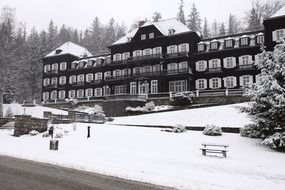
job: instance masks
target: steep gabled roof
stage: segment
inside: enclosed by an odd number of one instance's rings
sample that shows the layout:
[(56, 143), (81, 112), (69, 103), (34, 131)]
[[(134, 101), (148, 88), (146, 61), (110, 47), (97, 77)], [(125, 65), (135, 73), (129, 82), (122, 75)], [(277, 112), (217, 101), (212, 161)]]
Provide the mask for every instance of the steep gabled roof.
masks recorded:
[(93, 55), (85, 48), (71, 42), (66, 42), (61, 46), (53, 51), (44, 57), (49, 57), (62, 55), (67, 54), (73, 55), (79, 58), (82, 58), (86, 56), (89, 57)]
[(282, 7), (282, 8), (273, 15), (269, 18), (274, 18), (278, 17), (285, 16), (285, 6)]
[[(112, 44), (115, 45), (129, 42), (132, 37), (134, 37), (138, 30), (141, 28), (153, 25), (154, 26), (165, 36), (168, 36), (182, 33), (186, 32), (190, 32), (190, 31), (187, 27), (187, 26), (182, 23), (175, 18), (171, 18), (173, 19), (160, 20), (162, 21), (154, 22), (147, 22), (139, 28), (137, 28), (130, 32), (126, 35), (114, 43)], [(174, 31), (174, 33), (169, 33), (170, 29)]]

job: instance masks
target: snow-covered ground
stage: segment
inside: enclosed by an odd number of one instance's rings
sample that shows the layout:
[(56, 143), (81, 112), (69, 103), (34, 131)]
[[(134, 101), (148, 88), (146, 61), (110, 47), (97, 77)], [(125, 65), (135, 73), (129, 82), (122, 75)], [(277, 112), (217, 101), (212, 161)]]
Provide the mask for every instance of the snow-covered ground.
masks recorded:
[(247, 106), (243, 103), (241, 104), (236, 104), (220, 106), (216, 106), (212, 107), (191, 109), (185, 110), (166, 112), (160, 113), (156, 113), (144, 115), (123, 117), (116, 117), (112, 124), (121, 124), (144, 125), (152, 125), (169, 126), (173, 126), (177, 124), (181, 124), (187, 126), (205, 126), (208, 124), (214, 124), (223, 127), (242, 127), (246, 124), (252, 123), (249, 117), (245, 113), (241, 113), (237, 107), (240, 106)]
[(13, 114), (14, 115), (22, 115), (20, 114), (32, 115), (32, 117), (41, 118), (43, 118), (43, 113), (44, 111), (48, 112), (52, 112), (53, 114), (64, 115), (68, 115), (68, 113), (67, 111), (51, 108), (38, 105), (35, 107), (23, 107), (19, 104), (15, 103), (11, 104), (4, 104), (3, 106), (3, 110), (4, 116), (7, 111), (7, 110), (9, 107)]
[[(36, 136), (30, 136), (28, 135), (17, 138), (12, 136), (13, 131), (5, 130), (0, 130), (0, 154), (12, 156), (60, 165), (129, 179), (142, 181), (184, 189), (199, 190), (281, 190), (285, 188), (285, 154), (274, 151), (260, 145), (260, 140), (241, 137), (237, 134), (226, 133), (219, 137), (203, 136), (202, 132), (194, 131), (190, 131), (180, 134), (162, 132), (157, 128), (146, 128), (124, 127), (108, 125), (90, 124), (78, 124), (75, 131), (73, 125), (58, 125), (66, 134), (63, 138), (59, 140), (59, 151), (49, 151), (49, 138), (44, 138), (40, 135)], [(202, 156), (200, 148), (201, 143), (220, 143), (229, 144), (228, 158), (223, 158), (215, 156)], [(91, 138), (87, 140), (87, 126), (91, 126)], [(233, 123), (235, 125), (238, 120), (234, 120)]]

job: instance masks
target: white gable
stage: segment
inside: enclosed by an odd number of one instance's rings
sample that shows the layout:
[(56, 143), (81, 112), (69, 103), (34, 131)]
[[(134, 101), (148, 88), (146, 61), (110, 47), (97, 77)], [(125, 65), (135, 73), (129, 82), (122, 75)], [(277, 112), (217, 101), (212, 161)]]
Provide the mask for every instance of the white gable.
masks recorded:
[[(146, 22), (143, 26), (139, 27), (141, 28), (153, 25), (154, 26), (164, 35), (166, 36), (178, 34), (186, 32), (190, 32), (190, 31), (187, 27), (187, 26), (182, 23), (175, 18), (171, 18), (173, 19), (162, 20), (157, 22), (152, 23), (150, 22)], [(135, 36), (135, 35), (139, 29), (140, 28), (137, 28), (129, 33), (125, 36), (114, 43), (113, 44), (113, 45), (125, 43), (129, 42), (131, 38)], [(173, 29), (173, 33), (168, 32)]]
[(57, 55), (69, 54), (73, 55), (77, 57), (82, 58), (85, 56), (87, 56), (89, 57), (93, 55), (85, 48), (71, 42), (66, 42), (61, 46), (53, 51), (44, 57), (59, 56)]

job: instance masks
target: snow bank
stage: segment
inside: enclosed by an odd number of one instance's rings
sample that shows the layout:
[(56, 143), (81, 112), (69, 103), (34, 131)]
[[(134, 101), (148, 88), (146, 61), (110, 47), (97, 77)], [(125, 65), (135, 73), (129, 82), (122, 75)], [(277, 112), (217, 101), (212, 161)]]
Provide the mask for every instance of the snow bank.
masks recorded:
[(241, 106), (247, 105), (244, 103), (242, 104), (236, 104), (221, 106), (216, 106), (212, 107), (191, 109), (185, 110), (175, 111), (160, 113), (148, 114), (144, 115), (123, 117), (118, 117), (111, 123), (118, 124), (122, 124), (145, 125), (152, 125), (169, 126), (173, 126), (177, 124), (181, 124), (187, 126), (200, 126), (204, 127), (208, 124), (212, 124), (217, 125), (223, 127), (243, 127), (244, 125), (252, 123), (249, 117), (245, 113), (241, 113), (236, 107)]

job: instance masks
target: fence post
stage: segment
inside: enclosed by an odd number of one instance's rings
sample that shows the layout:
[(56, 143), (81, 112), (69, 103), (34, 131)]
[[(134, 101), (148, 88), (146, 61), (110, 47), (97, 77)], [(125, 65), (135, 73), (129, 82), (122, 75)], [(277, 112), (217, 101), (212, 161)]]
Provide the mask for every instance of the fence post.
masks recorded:
[(196, 90), (196, 97), (199, 97), (199, 90)]
[(229, 94), (229, 90), (227, 88), (225, 92), (226, 96), (230, 95)]

